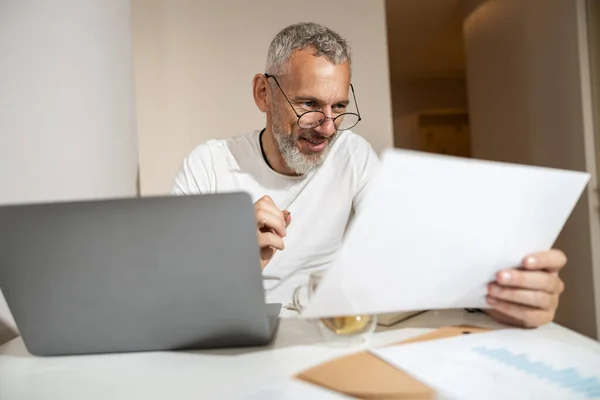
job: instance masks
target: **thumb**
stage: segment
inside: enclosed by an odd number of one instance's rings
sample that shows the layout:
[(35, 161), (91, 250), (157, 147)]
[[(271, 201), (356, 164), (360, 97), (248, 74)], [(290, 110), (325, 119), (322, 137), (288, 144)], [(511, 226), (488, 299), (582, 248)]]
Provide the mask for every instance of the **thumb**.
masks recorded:
[(284, 210), (283, 212), (284, 220), (286, 224), (286, 228), (291, 222), (291, 214), (288, 210)]

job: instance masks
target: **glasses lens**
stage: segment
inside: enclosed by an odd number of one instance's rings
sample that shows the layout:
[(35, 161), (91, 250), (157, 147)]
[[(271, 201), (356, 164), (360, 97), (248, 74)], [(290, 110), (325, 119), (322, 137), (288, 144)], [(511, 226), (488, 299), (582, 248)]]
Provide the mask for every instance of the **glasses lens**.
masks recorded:
[(341, 114), (335, 121), (335, 123), (337, 130), (346, 130), (350, 129), (356, 125), (359, 121), (359, 119), (358, 115), (351, 113), (344, 113), (346, 114)]
[(302, 115), (298, 122), (299, 126), (302, 128), (313, 128), (319, 126), (323, 122), (325, 118), (325, 114), (317, 111), (309, 112)]

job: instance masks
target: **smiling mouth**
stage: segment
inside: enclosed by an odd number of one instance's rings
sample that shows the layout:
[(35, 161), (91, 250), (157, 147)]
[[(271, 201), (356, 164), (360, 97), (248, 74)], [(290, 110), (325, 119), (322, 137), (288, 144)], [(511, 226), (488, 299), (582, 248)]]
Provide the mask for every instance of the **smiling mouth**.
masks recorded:
[(317, 145), (321, 144), (327, 140), (328, 139), (313, 139), (305, 138), (303, 137), (302, 139), (312, 144)]

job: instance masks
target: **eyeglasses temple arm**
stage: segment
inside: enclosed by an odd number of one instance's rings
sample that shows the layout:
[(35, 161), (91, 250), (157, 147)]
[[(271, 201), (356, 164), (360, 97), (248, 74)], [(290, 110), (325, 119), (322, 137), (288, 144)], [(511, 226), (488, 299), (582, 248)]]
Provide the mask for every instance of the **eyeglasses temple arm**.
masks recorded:
[(356, 99), (354, 89), (353, 84), (350, 84), (351, 89), (352, 91), (353, 97), (356, 107), (359, 118), (359, 121), (361, 118), (360, 113)]
[(265, 73), (264, 75), (267, 79), (270, 77), (272, 77), (275, 81), (279, 89), (286, 100), (298, 118), (302, 117), (296, 112), (296, 111), (294, 107), (288, 98), (285, 94), (283, 90), (278, 82), (277, 78), (275, 76)]

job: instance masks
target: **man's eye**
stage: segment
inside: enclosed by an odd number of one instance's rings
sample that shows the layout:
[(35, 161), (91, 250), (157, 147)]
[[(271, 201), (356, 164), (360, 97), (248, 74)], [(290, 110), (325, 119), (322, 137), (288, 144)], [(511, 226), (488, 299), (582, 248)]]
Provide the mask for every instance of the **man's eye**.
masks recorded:
[(315, 108), (317, 105), (315, 101), (305, 101), (307, 102), (303, 102), (302, 105), (307, 108)]
[(344, 112), (346, 109), (346, 105), (342, 104), (338, 104), (333, 107), (334, 111), (339, 112)]

